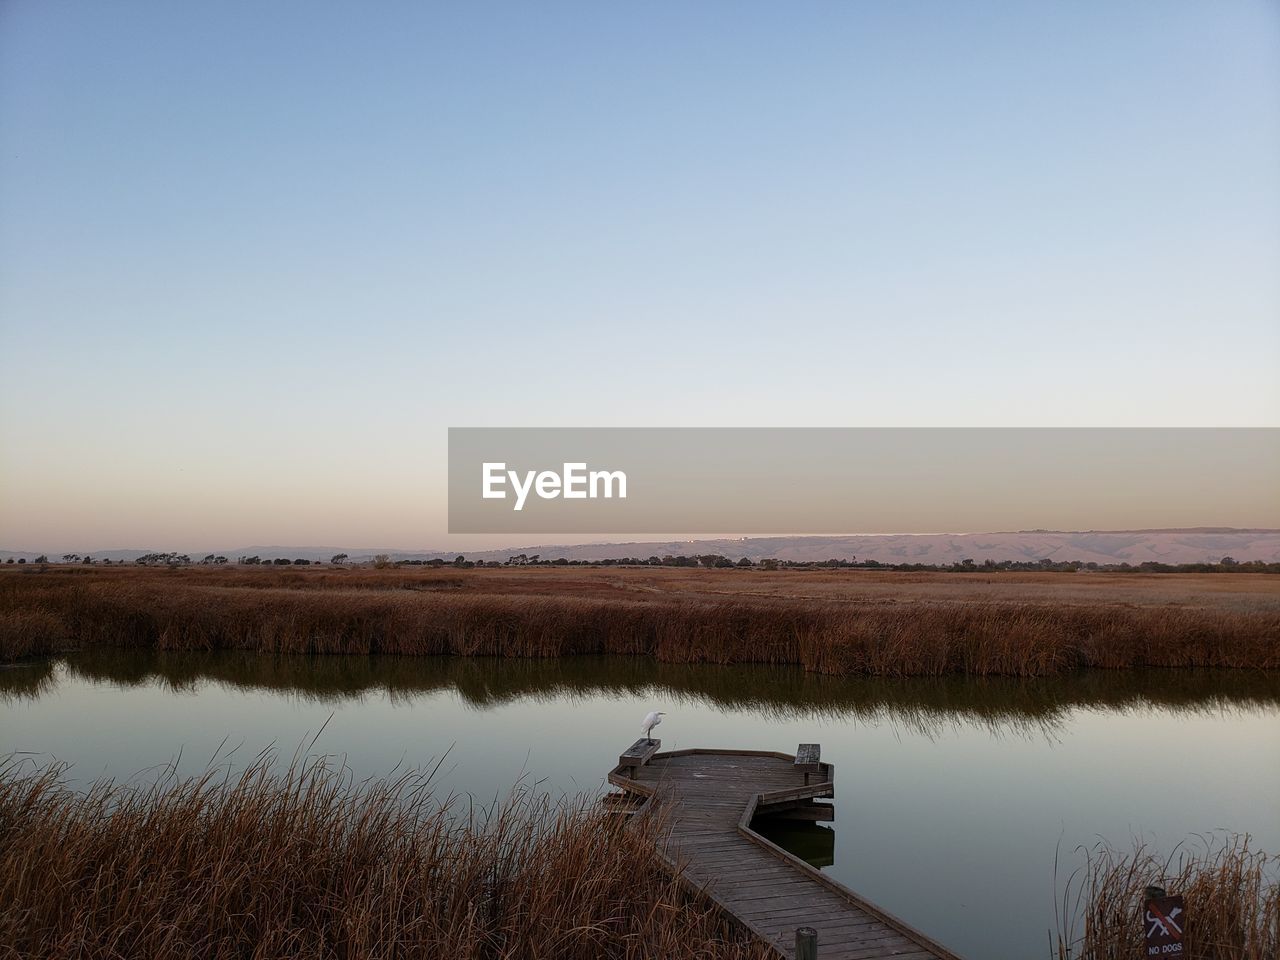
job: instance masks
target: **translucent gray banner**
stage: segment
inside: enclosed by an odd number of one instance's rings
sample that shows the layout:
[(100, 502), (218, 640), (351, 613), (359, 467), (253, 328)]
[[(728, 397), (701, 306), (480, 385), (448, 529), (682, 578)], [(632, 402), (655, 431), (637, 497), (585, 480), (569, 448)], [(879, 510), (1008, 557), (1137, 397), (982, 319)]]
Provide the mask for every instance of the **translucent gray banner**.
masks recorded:
[(450, 428), (449, 433), (449, 529), (451, 533), (573, 534), (706, 533), (765, 534), (978, 532), (1035, 529), (1141, 529), (1203, 526), (1280, 527), (1280, 429), (1172, 429), (559, 428)]

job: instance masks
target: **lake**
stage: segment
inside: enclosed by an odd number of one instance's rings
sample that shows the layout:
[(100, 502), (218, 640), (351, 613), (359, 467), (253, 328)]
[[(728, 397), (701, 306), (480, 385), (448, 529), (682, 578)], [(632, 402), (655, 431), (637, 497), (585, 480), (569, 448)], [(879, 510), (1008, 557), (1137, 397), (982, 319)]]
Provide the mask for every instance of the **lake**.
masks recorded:
[(1125, 848), (1139, 835), (1166, 852), (1193, 835), (1222, 830), (1251, 833), (1258, 848), (1280, 852), (1280, 675), (1239, 671), (1096, 672), (1051, 680), (830, 678), (788, 668), (659, 664), (645, 658), (589, 657), (543, 660), (369, 657), (275, 657), (253, 654), (96, 650), (0, 669), (0, 752), (70, 762), (72, 779), (147, 778), (157, 766), (176, 759), (183, 773), (200, 772), (211, 762), (240, 765), (273, 743), (285, 758), (320, 733), (312, 753), (344, 755), (357, 775), (382, 775), (399, 765), (434, 766), (439, 790), (491, 803), (522, 782), (553, 794), (598, 792), (618, 753), (640, 735), (640, 719), (653, 708), (670, 714), (656, 732), (665, 748), (710, 747), (793, 751), (798, 742), (818, 741), (835, 769), (835, 836), (807, 831), (785, 839), (835, 877), (973, 960), (1018, 960), (1048, 956), (1056, 890), (1083, 859), (1077, 848), (1103, 838)]

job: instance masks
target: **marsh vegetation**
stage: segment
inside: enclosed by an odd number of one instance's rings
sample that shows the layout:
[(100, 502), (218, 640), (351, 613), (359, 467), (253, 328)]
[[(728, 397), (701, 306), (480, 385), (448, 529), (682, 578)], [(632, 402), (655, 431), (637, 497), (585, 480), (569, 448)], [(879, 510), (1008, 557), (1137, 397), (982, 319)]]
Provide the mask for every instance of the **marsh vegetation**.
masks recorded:
[(177, 650), (237, 649), (271, 653), (434, 655), (541, 657), (604, 653), (649, 656), (665, 663), (795, 664), (822, 674), (896, 676), (985, 675), (1046, 676), (1088, 668), (1179, 667), (1280, 668), (1280, 579), (1262, 575), (1219, 577), (1089, 574), (912, 575), (903, 573), (510, 569), (462, 571), (84, 568), (71, 567), (0, 574), (0, 659), (46, 654), (70, 647), (107, 646)]
[(663, 867), (655, 853), (663, 839), (658, 819), (628, 831), (598, 808), (518, 792), (498, 808), (457, 810), (458, 801), (435, 796), (427, 772), (359, 781), (341, 764), (318, 758), (280, 769), (265, 756), (231, 779), (214, 772), (184, 780), (170, 774), (144, 787), (100, 780), (85, 790), (70, 789), (57, 765), (36, 770), (11, 760), (0, 775), (0, 955), (57, 958), (343, 958), (347, 960), (400, 957), (519, 958), (704, 958), (708, 960), (765, 960), (769, 952), (726, 926), (712, 908)]
[(1142, 908), (1146, 886), (1154, 883), (1184, 896), (1186, 921), (1182, 955), (1189, 960), (1271, 960), (1280, 954), (1280, 858), (1251, 848), (1247, 835), (1212, 835), (1194, 838), (1165, 853), (1142, 841), (1125, 850), (1101, 842), (1083, 853), (1086, 862), (1070, 876), (1063, 890), (1056, 949), (1059, 960), (1122, 960), (1143, 955), (1145, 926)]

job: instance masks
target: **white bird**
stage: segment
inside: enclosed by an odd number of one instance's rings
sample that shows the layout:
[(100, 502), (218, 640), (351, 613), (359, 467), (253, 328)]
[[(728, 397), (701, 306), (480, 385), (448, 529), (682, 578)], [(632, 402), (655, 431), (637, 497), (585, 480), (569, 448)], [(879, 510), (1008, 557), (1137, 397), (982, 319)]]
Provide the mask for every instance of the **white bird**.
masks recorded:
[(663, 718), (666, 714), (660, 711), (651, 711), (645, 717), (643, 723), (643, 731), (647, 739), (653, 739), (651, 735), (653, 729), (661, 723)]

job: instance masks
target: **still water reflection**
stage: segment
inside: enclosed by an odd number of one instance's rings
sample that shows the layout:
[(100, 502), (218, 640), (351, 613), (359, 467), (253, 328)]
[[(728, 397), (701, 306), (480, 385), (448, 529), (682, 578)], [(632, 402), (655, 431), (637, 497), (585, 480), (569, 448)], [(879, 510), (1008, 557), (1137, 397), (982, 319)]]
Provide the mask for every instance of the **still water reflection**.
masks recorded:
[(502, 659), (309, 657), (106, 651), (0, 670), (0, 755), (16, 752), (71, 762), (74, 778), (137, 776), (178, 756), (184, 772), (202, 771), (215, 754), (235, 765), (274, 743), (287, 754), (325, 728), (313, 751), (344, 755), (358, 775), (384, 774), (400, 763), (425, 766), (440, 758), (439, 789), (488, 801), (504, 796), (519, 779), (552, 792), (598, 791), (612, 759), (638, 735), (639, 720), (650, 708), (669, 711), (660, 732), (666, 749), (695, 746), (790, 750), (800, 741), (817, 741), (836, 768), (835, 830), (808, 824), (779, 839), (846, 883), (975, 960), (1046, 957), (1053, 918), (1055, 852), (1060, 848), (1069, 873), (1076, 846), (1104, 838), (1122, 846), (1139, 834), (1168, 849), (1191, 834), (1223, 829), (1252, 833), (1259, 848), (1280, 852), (1280, 675), (1259, 673), (1167, 671), (1093, 673), (1058, 680), (876, 680), (818, 677), (795, 669), (666, 665), (640, 658)]

